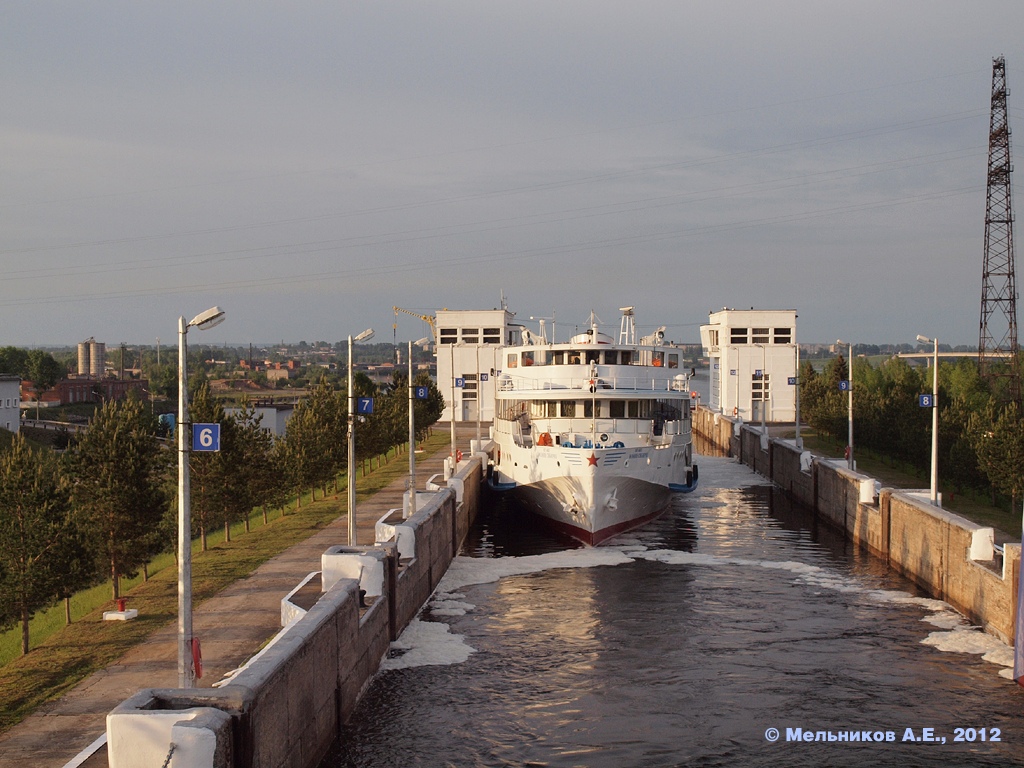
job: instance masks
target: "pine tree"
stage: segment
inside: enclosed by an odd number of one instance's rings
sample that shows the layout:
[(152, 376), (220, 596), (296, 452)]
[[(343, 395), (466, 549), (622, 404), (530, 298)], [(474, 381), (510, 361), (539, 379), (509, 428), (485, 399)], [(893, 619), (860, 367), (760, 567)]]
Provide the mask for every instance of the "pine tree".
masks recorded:
[(17, 435), (9, 449), (0, 454), (0, 588), (0, 615), (20, 622), (22, 629), (22, 654), (29, 650), (29, 621), (36, 610), (52, 602), (58, 591), (60, 568), (59, 556), (69, 531), (70, 511), (68, 487), (52, 454), (30, 449), (22, 436)]
[(138, 399), (131, 397), (124, 400), (106, 402), (79, 440), (70, 462), (74, 479), (73, 498), (81, 526), (98, 560), (103, 563), (112, 578), (114, 599), (120, 597), (120, 577), (134, 574), (148, 559), (152, 551), (152, 538), (169, 503), (166, 491), (165, 475), (169, 469), (174, 452), (162, 450), (155, 439), (156, 424)]

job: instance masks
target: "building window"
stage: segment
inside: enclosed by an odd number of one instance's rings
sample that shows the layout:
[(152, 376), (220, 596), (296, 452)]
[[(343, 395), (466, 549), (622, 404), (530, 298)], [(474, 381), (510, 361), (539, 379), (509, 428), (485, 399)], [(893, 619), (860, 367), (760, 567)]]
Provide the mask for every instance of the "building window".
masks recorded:
[(731, 344), (748, 344), (748, 329), (744, 327), (745, 328), (731, 328), (730, 334)]
[(752, 377), (752, 400), (767, 400), (770, 396), (770, 376), (766, 374), (759, 376), (756, 372)]
[(792, 328), (774, 328), (774, 342), (777, 344), (787, 344), (791, 343), (792, 335)]
[(483, 328), (483, 344), (501, 344), (501, 328)]
[(479, 328), (463, 328), (461, 332), (462, 341), (467, 344), (473, 344), (475, 345), (479, 343)]
[(462, 400), (473, 400), (477, 399), (477, 378), (476, 374), (463, 374), (464, 383), (462, 391)]
[(768, 328), (754, 328), (752, 332), (753, 334), (752, 343), (757, 344), (765, 344), (770, 343), (769, 330)]
[(457, 340), (457, 329), (453, 328), (441, 328), (439, 334), (440, 344), (444, 345), (447, 344), (455, 344)]

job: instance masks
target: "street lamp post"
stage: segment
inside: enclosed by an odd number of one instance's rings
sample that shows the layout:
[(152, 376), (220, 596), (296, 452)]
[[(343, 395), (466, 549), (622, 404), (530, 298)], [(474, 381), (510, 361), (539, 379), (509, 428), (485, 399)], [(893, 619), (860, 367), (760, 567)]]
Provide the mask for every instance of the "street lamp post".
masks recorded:
[(938, 340), (929, 338), (918, 334), (917, 341), (925, 344), (929, 343), (933, 344), (933, 389), (931, 406), (932, 410), (932, 433), (931, 456), (930, 487), (930, 500), (933, 506), (938, 506), (938, 483), (937, 479), (938, 467), (938, 405), (937, 401), (938, 387)]
[(353, 547), (357, 544), (356, 521), (356, 485), (355, 462), (355, 434), (354, 430), (355, 414), (355, 405), (353, 379), (353, 344), (373, 338), (374, 332), (372, 328), (368, 328), (354, 337), (348, 335), (348, 407), (347, 430), (348, 448), (347, 453), (348, 475), (347, 491), (348, 501), (348, 545)]
[[(848, 467), (851, 471), (855, 469), (854, 450), (853, 415), (853, 393), (852, 370), (852, 343), (849, 343), (847, 391), (848, 397), (848, 432), (847, 461)], [(840, 340), (836, 341), (837, 346), (844, 343)]]
[(408, 513), (406, 517), (413, 515), (417, 511), (416, 492), (415, 443), (415, 415), (414, 411), (415, 401), (415, 386), (413, 380), (412, 348), (414, 344), (418, 346), (427, 344), (430, 340), (426, 337), (415, 342), (409, 341), (408, 367), (409, 389), (409, 480)]
[(187, 322), (184, 316), (179, 317), (178, 441), (178, 468), (179, 472), (178, 493), (179, 508), (178, 523), (178, 672), (179, 688), (190, 688), (194, 685), (195, 671), (192, 652), (193, 638), (192, 607), (190, 491), (189, 457), (191, 442), (188, 432), (187, 349), (187, 333), (190, 326), (205, 330), (216, 326), (225, 319), (225, 312), (218, 307), (212, 307)]

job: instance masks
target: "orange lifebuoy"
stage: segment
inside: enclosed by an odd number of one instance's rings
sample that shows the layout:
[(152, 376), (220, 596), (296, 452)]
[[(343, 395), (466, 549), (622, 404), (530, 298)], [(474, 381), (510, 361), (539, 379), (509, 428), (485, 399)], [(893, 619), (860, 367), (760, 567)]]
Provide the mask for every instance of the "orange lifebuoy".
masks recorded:
[(663, 363), (662, 362), (661, 358), (654, 358), (654, 359), (652, 364), (656, 367), (661, 367)]
[(737, 416), (738, 414), (738, 407), (734, 407), (733, 412), (733, 416)]
[(456, 461), (460, 463), (463, 459), (463, 454), (461, 450), (457, 450), (456, 453)]
[(538, 446), (549, 446), (553, 445), (552, 437), (550, 433), (546, 432), (540, 434), (538, 438)]

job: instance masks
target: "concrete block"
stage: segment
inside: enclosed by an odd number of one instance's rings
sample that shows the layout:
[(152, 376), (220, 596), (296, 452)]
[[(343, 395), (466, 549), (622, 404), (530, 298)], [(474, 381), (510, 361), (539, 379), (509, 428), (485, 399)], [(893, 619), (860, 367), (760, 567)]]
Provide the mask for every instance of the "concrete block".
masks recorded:
[(384, 555), (379, 549), (354, 547), (334, 546), (325, 551), (322, 557), (322, 587), (325, 592), (342, 579), (353, 579), (359, 582), (360, 589), (365, 590), (367, 596), (377, 596), (382, 594), (384, 585)]
[(151, 689), (143, 691), (128, 699), (109, 713), (106, 720), (107, 740), (107, 764), (113, 768), (141, 768), (152, 765), (163, 765), (173, 750), (172, 758), (180, 765), (210, 766), (214, 768), (226, 768), (231, 764), (232, 746), (232, 718), (228, 713), (208, 707), (193, 707), (171, 708), (166, 700)]
[[(410, 559), (416, 557), (416, 527), (406, 522), (403, 510), (392, 509), (375, 523), (375, 543), (380, 544), (393, 541), (397, 544), (399, 557), (403, 559)], [(421, 494), (417, 494), (417, 506), (419, 507), (420, 498)]]
[(138, 617), (139, 613), (137, 609), (127, 609), (123, 611), (104, 611), (102, 618), (106, 621), (126, 621), (134, 619)]

